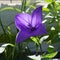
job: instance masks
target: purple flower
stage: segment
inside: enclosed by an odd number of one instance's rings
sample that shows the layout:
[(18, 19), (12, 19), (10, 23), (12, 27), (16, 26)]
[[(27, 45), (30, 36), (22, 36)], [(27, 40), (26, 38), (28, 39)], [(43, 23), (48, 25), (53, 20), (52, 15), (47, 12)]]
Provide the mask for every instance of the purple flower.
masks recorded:
[(30, 15), (26, 13), (21, 13), (16, 15), (15, 19), (15, 23), (16, 27), (20, 30), (19, 31), (16, 37), (16, 42), (18, 43), (23, 41), (32, 36), (38, 36), (43, 35), (47, 33), (45, 27), (42, 23), (42, 6), (41, 6), (37, 8), (33, 11), (32, 15)]

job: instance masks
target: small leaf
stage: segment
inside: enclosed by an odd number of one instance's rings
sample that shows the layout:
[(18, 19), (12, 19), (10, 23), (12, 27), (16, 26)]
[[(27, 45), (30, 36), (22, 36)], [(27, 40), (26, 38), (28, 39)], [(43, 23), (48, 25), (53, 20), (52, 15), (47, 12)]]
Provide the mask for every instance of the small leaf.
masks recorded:
[(53, 2), (53, 0), (44, 0), (47, 2)]
[(48, 51), (50, 53), (54, 51), (54, 47), (50, 45), (49, 44)]
[(53, 52), (53, 53), (42, 55), (42, 58), (54, 58), (57, 54), (59, 52)]
[(34, 60), (41, 60), (41, 56), (40, 55), (36, 56), (37, 55), (30, 55), (32, 56), (27, 56), (30, 58)]
[(35, 37), (31, 37), (32, 41), (33, 41), (37, 44), (39, 45), (38, 39)]
[(60, 6), (56, 6), (58, 7), (55, 9), (60, 10)]
[(0, 50), (0, 54), (4, 52), (6, 47), (9, 45), (13, 47), (14, 47), (14, 45), (9, 43), (7, 43), (2, 45), (1, 44)]
[(43, 11), (49, 12), (50, 10), (47, 8), (43, 8)]
[(9, 45), (12, 47), (14, 47), (14, 45), (10, 43), (5, 43), (7, 44), (3, 44), (2, 47), (7, 47)]
[(4, 47), (0, 47), (0, 54), (4, 52), (5, 48)]
[(40, 43), (41, 43), (49, 37), (49, 35), (47, 35), (40, 38)]

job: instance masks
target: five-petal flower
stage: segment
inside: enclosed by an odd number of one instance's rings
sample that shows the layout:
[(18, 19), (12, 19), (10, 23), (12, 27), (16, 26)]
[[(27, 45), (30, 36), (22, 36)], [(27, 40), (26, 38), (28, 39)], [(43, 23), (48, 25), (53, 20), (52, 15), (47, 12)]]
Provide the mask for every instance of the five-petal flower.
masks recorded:
[(42, 6), (41, 6), (37, 8), (33, 11), (32, 15), (30, 15), (26, 13), (20, 13), (16, 15), (15, 19), (15, 23), (16, 27), (20, 30), (19, 31), (16, 37), (16, 42), (18, 43), (23, 41), (32, 36), (38, 36), (43, 35), (47, 33), (46, 29), (42, 22)]

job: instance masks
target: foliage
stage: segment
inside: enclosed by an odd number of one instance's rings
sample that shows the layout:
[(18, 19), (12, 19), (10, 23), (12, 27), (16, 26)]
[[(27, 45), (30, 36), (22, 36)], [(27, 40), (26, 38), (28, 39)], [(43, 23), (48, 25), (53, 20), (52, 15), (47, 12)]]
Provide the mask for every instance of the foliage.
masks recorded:
[[(47, 1), (47, 6), (45, 6), (47, 7), (43, 6), (43, 20), (42, 24), (43, 22), (46, 26), (46, 27), (48, 34), (43, 36), (33, 37), (30, 38), (24, 42), (20, 43), (21, 44), (16, 44), (15, 42), (15, 38), (17, 33), (15, 33), (15, 34), (11, 32), (11, 30), (10, 25), (14, 24), (14, 21), (13, 23), (8, 25), (9, 26), (4, 27), (2, 23), (1, 16), (0, 19), (0, 26), (1, 26), (4, 33), (2, 34), (0, 34), (0, 45), (1, 43), (0, 47), (1, 45), (0, 49), (1, 51), (0, 52), (1, 54), (4, 53), (3, 55), (5, 55), (6, 60), (12, 60), (17, 58), (17, 57), (23, 60), (24, 60), (26, 56), (30, 55), (31, 53), (31, 49), (29, 47), (29, 43), (34, 42), (34, 44), (36, 48), (36, 54), (38, 54), (38, 49), (40, 52), (41, 50), (41, 57), (40, 55), (41, 59), (44, 58), (53, 58), (58, 52), (59, 51), (55, 52), (54, 47), (53, 43), (54, 44), (55, 44), (59, 42), (60, 42), (60, 2), (56, 2), (55, 0), (45, 0), (46, 3)], [(20, 9), (18, 8), (12, 7), (8, 7), (0, 8), (0, 12), (11, 10), (12, 12), (12, 10), (17, 12), (18, 13), (22, 12), (21, 13), (25, 12), (30, 14), (36, 7), (37, 4), (41, 2), (31, 3), (30, 1), (22, 0), (22, 6), (21, 4)], [(40, 46), (44, 43), (42, 42), (46, 42), (46, 44), (48, 44), (47, 54), (46, 52), (42, 53), (43, 49), (42, 51), (42, 46)], [(3, 45), (5, 44), (7, 44), (4, 48)], [(23, 56), (23, 55), (25, 51), (26, 54)], [(18, 33), (18, 30), (17, 31)], [(39, 49), (40, 47), (40, 50)], [(24, 59), (23, 58), (24, 56)]]

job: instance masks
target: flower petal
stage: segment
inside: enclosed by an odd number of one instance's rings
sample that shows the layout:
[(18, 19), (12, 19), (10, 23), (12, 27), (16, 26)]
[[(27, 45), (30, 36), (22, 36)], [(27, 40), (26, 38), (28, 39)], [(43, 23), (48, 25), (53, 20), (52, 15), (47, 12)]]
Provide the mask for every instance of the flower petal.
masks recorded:
[(19, 30), (25, 28), (23, 27), (28, 27), (28, 25), (31, 21), (31, 16), (30, 15), (25, 13), (20, 13), (22, 14), (17, 14), (15, 18), (15, 24), (16, 26)]
[(32, 21), (31, 19), (32, 23), (33, 28), (34, 27), (39, 24), (42, 23), (42, 6), (41, 6), (37, 8), (33, 11), (32, 16)]
[(31, 36), (31, 34), (26, 32), (27, 31), (22, 31), (18, 32), (18, 33), (16, 37), (16, 43), (17, 43), (21, 42), (25, 40)]
[(38, 28), (37, 28), (33, 34), (34, 36), (38, 36), (47, 34), (47, 32), (45, 26), (42, 24), (40, 24)]

